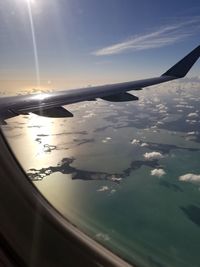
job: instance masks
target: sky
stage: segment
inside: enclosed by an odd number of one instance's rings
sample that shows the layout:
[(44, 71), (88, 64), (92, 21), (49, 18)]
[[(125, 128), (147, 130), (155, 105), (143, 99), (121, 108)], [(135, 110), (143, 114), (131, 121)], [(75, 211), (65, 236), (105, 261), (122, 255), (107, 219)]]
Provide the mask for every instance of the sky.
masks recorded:
[[(192, 1), (134, 0), (25, 0), (0, 0), (0, 90), (26, 91), (34, 88), (38, 90), (72, 88), (100, 84), (120, 82), (151, 77), (160, 75), (200, 43), (200, 1)], [(191, 71), (190, 76), (199, 76), (200, 62)]]

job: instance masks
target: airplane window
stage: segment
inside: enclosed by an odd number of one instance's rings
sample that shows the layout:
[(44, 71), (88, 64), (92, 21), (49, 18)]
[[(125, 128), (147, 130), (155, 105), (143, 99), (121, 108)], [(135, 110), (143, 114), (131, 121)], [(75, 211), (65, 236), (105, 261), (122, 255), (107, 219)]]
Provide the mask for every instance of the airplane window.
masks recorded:
[[(121, 95), (87, 99), (88, 101), (60, 105), (70, 112), (63, 115), (64, 110), (31, 107), (28, 111), (18, 107), (9, 119), (1, 120), (4, 134), (28, 177), (51, 204), (68, 219), (86, 234), (130, 263), (140, 267), (171, 266), (199, 266), (200, 216), (199, 186), (200, 180), (200, 134), (199, 130), (200, 116), (199, 104), (200, 98), (199, 62), (185, 78), (131, 92), (138, 97), (139, 101), (129, 101), (130, 96)], [(66, 1), (40, 0), (8, 0), (0, 3), (0, 74), (1, 96), (36, 94), (45, 92), (49, 93), (71, 88), (92, 88), (92, 85), (123, 82), (158, 76), (198, 45), (199, 23), (198, 13), (200, 5), (193, 0), (195, 8), (187, 1), (167, 2), (163, 1), (112, 1), (70, 0)]]

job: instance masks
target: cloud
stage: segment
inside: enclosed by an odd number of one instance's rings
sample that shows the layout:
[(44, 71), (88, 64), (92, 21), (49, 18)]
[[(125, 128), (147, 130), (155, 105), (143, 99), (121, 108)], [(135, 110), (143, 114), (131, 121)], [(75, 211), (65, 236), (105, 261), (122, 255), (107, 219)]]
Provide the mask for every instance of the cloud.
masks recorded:
[(107, 143), (107, 142), (112, 140), (112, 138), (111, 137), (107, 137), (101, 141), (103, 142), (101, 143)]
[(111, 180), (115, 182), (119, 182), (123, 179), (120, 177), (113, 176), (112, 175)]
[(151, 175), (154, 176), (161, 177), (167, 173), (162, 169), (153, 169), (155, 170), (151, 170)]
[(141, 147), (147, 147), (149, 145), (147, 143), (143, 143), (142, 142)]
[(192, 18), (185, 22), (164, 26), (157, 30), (141, 35), (137, 35), (126, 40), (106, 47), (100, 49), (92, 53), (93, 55), (98, 56), (104, 56), (108, 55), (119, 54), (129, 51), (134, 51), (150, 49), (161, 47), (175, 43), (192, 35), (193, 35), (199, 31), (199, 22), (200, 20), (197, 16), (196, 18)]
[(196, 183), (200, 182), (200, 173), (199, 175), (190, 173), (183, 175), (179, 177), (179, 180), (185, 182), (195, 182), (193, 183), (197, 182)]
[(109, 241), (110, 239), (110, 237), (106, 234), (99, 232), (101, 233), (97, 233), (95, 236), (97, 239), (105, 241)]
[(167, 112), (168, 108), (163, 104), (159, 104), (157, 106), (156, 104), (156, 108), (160, 111), (158, 112), (163, 113)]
[(96, 191), (100, 192), (104, 192), (109, 190), (109, 187), (107, 186), (103, 186)]
[(199, 133), (196, 131), (190, 131), (192, 132), (187, 132), (187, 135), (195, 135)]
[(187, 123), (192, 124), (196, 124), (198, 122), (195, 120), (186, 120)]
[(131, 141), (131, 144), (138, 145), (140, 144), (140, 140), (134, 139)]
[(150, 153), (146, 152), (144, 155), (144, 158), (148, 160), (159, 159), (163, 158), (163, 155), (159, 152), (154, 151), (152, 152), (148, 152)]
[(195, 112), (191, 113), (190, 113), (186, 116), (192, 118), (197, 118), (198, 116), (199, 115)]
[(136, 145), (140, 145), (142, 147), (147, 147), (148, 145), (148, 144), (137, 139), (133, 139), (131, 142), (131, 144)]

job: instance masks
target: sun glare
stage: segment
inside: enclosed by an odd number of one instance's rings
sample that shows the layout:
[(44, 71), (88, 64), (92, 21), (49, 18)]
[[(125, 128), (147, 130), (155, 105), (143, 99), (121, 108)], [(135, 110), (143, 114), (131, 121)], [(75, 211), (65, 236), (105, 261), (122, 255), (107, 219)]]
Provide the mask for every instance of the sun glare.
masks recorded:
[(35, 4), (36, 1), (34, 0), (24, 0), (29, 4)]
[[(29, 121), (27, 127), (28, 130), (27, 133), (31, 138), (37, 141), (37, 145), (35, 146), (36, 152), (36, 154), (41, 163), (45, 163), (45, 156), (47, 152), (51, 149), (51, 144), (52, 146), (53, 139), (50, 133), (53, 133), (55, 127), (52, 119), (48, 118), (47, 118), (33, 114), (30, 114), (29, 117)], [(43, 137), (40, 141), (40, 138), (38, 137), (40, 134), (44, 136)]]

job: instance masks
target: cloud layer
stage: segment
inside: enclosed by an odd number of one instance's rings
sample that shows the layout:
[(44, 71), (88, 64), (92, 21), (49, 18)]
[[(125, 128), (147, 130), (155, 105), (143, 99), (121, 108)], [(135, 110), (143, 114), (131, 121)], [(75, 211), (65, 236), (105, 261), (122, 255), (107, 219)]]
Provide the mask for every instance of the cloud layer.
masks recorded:
[(135, 51), (156, 48), (161, 47), (175, 43), (192, 35), (198, 32), (200, 28), (199, 25), (200, 18), (192, 18), (185, 22), (179, 23), (172, 25), (163, 26), (163, 27), (157, 30), (141, 35), (137, 35), (126, 40), (106, 47), (100, 49), (92, 53), (93, 55), (100, 56), (104, 56), (108, 55), (119, 54), (129, 51)]

